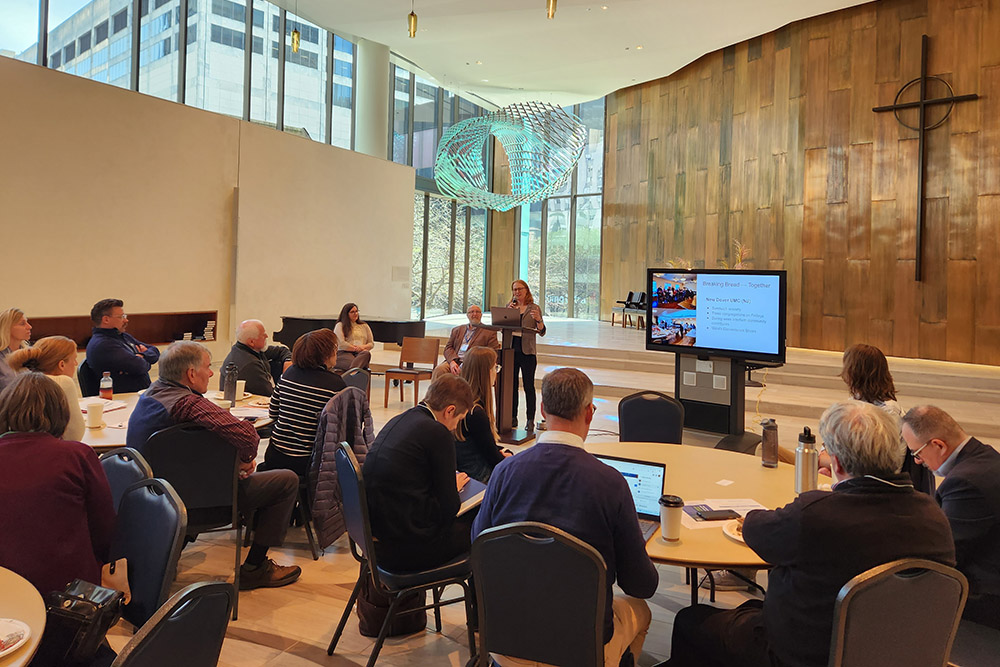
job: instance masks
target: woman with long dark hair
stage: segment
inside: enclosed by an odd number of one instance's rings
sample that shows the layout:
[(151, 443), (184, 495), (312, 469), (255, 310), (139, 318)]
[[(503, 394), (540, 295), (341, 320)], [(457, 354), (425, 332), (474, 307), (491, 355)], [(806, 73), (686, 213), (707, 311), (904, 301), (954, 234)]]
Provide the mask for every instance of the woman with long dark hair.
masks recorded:
[(344, 305), (340, 313), (334, 332), (338, 339), (339, 347), (337, 357), (336, 370), (343, 372), (352, 368), (361, 368), (368, 369), (371, 358), (370, 350), (374, 347), (374, 340), (370, 327), (360, 319), (359, 311), (357, 305), (349, 302)]
[(486, 347), (477, 347), (469, 350), (461, 367), (461, 377), (471, 385), (475, 405), (455, 431), (457, 470), (464, 472), (472, 478), (486, 484), (494, 468), (505, 457), (496, 443), (498, 437), (495, 427), (493, 389), (497, 375), (497, 354), (493, 349)]
[(533, 296), (526, 282), (519, 279), (511, 283), (512, 298), (507, 307), (520, 310), (522, 330), (513, 332), (514, 366), (513, 411), (513, 426), (517, 426), (519, 396), (518, 389), (518, 375), (520, 374), (523, 382), (526, 407), (526, 419), (525, 428), (533, 432), (536, 407), (535, 372), (537, 364), (536, 347), (536, 334), (544, 337), (546, 330), (540, 307), (535, 303)]

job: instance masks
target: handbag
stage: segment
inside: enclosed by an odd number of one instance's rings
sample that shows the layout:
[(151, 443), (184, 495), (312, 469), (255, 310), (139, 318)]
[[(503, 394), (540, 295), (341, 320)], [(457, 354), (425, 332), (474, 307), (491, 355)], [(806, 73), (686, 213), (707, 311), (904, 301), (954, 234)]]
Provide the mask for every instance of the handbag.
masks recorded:
[(46, 625), (42, 645), (35, 660), (42, 664), (66, 665), (76, 663), (88, 663), (93, 660), (110, 627), (118, 621), (121, 615), (124, 594), (119, 591), (93, 584), (76, 578), (62, 591), (51, 592), (46, 597)]

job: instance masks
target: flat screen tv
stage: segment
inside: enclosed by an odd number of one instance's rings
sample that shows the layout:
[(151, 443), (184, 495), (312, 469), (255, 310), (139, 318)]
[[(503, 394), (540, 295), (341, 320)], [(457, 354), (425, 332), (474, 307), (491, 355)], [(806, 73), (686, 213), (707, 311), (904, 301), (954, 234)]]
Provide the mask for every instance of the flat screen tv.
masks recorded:
[(718, 356), (739, 359), (785, 363), (786, 271), (755, 271), (663, 268), (648, 269), (647, 286), (646, 349), (702, 356)]

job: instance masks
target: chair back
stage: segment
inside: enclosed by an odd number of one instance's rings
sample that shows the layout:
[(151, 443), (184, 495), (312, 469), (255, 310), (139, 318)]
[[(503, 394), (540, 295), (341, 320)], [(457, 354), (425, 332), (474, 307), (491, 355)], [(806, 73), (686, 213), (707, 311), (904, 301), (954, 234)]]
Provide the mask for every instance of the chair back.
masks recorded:
[(730, 434), (720, 439), (714, 448), (726, 451), (730, 451), (752, 455), (756, 454), (757, 446), (761, 444), (762, 440), (761, 436), (749, 431), (744, 431), (743, 433), (737, 434)]
[(363, 368), (352, 368), (342, 374), (342, 379), (348, 387), (355, 387), (363, 391), (367, 391), (370, 381), (370, 371)]
[(636, 308), (645, 308), (647, 304), (646, 301), (647, 296), (646, 292), (639, 292), (637, 297), (634, 302), (633, 302)]
[(175, 667), (180, 664), (186, 667), (215, 667), (218, 663), (233, 604), (233, 587), (225, 582), (201, 582), (185, 587), (167, 601), (125, 646), (114, 661), (111, 667)]
[(167, 599), (175, 574), (177, 562), (183, 547), (187, 524), (187, 515), (183, 502), (168, 482), (160, 479), (143, 479), (124, 492), (119, 508), (111, 554), (114, 560), (121, 558), (127, 559), (129, 586), (132, 600), (123, 608), (122, 616), (137, 628), (143, 625)]
[(99, 392), (100, 379), (89, 365), (86, 358), (78, 364), (77, 375), (82, 397), (98, 396)]
[(440, 347), (440, 341), (436, 338), (430, 338), (404, 337), (400, 357), (399, 367), (403, 368), (405, 364), (426, 364), (432, 369), (436, 366)]
[(478, 599), (480, 636), (479, 656), (488, 656), (490, 652), (549, 664), (597, 667), (604, 664), (604, 616), (606, 600), (606, 566), (599, 552), (588, 544), (557, 528), (537, 522), (518, 522), (486, 530), (477, 537), (472, 546), (473, 577)]
[(368, 560), (374, 577), (377, 567), (371, 532), (367, 500), (360, 465), (349, 444), (343, 441), (335, 453), (337, 471), (343, 502), (343, 515), (349, 537), (364, 558)]
[(653, 391), (643, 391), (632, 394), (621, 399), (618, 407), (620, 442), (653, 442), (681, 444), (683, 435), (684, 407), (678, 400), (664, 393)]
[(880, 667), (891, 664), (912, 667), (942, 667), (947, 664), (951, 647), (967, 597), (968, 585), (966, 578), (955, 569), (932, 561), (917, 559), (903, 559), (875, 567), (854, 577), (843, 586), (838, 595), (834, 610), (833, 634), (829, 662), (830, 667)]
[(627, 308), (633, 301), (635, 293), (633, 291), (629, 291), (625, 299), (616, 303), (622, 303)]
[(235, 518), (237, 486), (239, 468), (236, 448), (208, 430), (192, 424), (178, 424), (153, 433), (141, 448), (141, 454), (146, 458), (156, 477), (167, 480), (177, 492), (188, 511), (190, 528), (208, 528), (226, 525)]
[(148, 463), (136, 450), (126, 447), (122, 447), (101, 454), (99, 458), (111, 490), (113, 505), (117, 511), (120, 505), (122, 496), (129, 487), (136, 483), (153, 477), (152, 471)]

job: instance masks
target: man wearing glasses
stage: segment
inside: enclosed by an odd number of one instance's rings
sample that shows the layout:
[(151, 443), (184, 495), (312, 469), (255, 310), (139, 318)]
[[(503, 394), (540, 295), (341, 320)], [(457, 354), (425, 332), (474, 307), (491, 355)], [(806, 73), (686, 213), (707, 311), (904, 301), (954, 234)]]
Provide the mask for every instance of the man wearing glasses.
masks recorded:
[(150, 386), (149, 370), (159, 359), (160, 353), (156, 347), (141, 342), (126, 332), (128, 318), (123, 309), (123, 301), (119, 299), (103, 299), (95, 304), (91, 311), (91, 318), (94, 325), (91, 338), (87, 346), (87, 364), (98, 379), (105, 372), (110, 372), (115, 393), (137, 392)]
[(469, 350), (476, 347), (484, 346), (499, 351), (500, 345), (495, 331), (481, 328), (482, 310), (480, 306), (473, 304), (468, 307), (467, 316), (469, 323), (465, 325), (460, 325), (452, 329), (449, 339), (443, 351), (444, 361), (434, 370), (433, 379), (449, 372), (454, 375), (461, 375), (461, 364)]
[(902, 434), (911, 456), (942, 478), (935, 497), (950, 522), (955, 544), (958, 568), (969, 580), (970, 592), (963, 617), (972, 621), (1000, 629), (1000, 452), (968, 435), (948, 413), (934, 406), (924, 405), (912, 408), (903, 418)]

